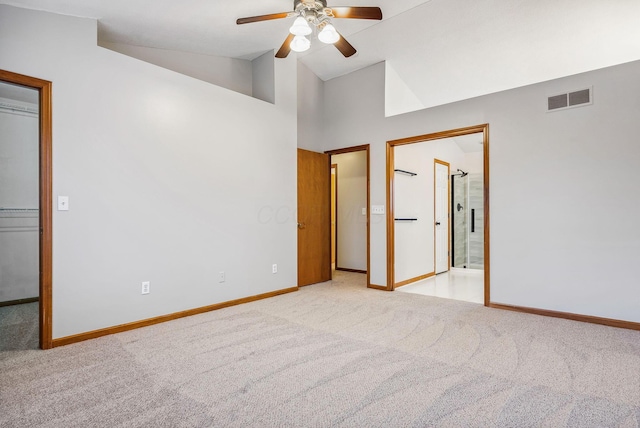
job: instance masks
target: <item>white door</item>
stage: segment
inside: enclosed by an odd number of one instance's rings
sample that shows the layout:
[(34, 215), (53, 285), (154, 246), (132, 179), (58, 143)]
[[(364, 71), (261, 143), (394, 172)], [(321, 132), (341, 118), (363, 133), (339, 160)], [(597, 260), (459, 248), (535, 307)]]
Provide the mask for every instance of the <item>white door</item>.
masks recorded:
[(434, 164), (435, 191), (434, 194), (434, 214), (435, 224), (434, 228), (435, 244), (435, 273), (438, 274), (449, 270), (449, 164), (435, 159)]

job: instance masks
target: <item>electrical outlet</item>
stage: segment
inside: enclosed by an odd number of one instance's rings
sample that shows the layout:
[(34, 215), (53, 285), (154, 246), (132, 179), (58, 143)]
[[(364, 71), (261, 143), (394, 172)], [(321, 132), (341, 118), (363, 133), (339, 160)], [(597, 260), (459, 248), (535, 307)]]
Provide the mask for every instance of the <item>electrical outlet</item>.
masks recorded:
[(148, 281), (143, 281), (142, 284), (141, 294), (149, 294), (150, 292), (150, 282)]
[(221, 283), (225, 282), (226, 278), (225, 276), (225, 272), (224, 271), (220, 271), (219, 274), (219, 283)]
[(275, 274), (279, 271), (278, 270), (277, 264), (273, 264), (272, 267), (272, 273)]

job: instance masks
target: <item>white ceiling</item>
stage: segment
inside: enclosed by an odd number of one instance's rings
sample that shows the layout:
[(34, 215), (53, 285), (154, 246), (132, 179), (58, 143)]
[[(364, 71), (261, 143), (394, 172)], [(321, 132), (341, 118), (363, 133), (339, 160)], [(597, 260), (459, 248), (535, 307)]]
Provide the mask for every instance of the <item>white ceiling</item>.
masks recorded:
[[(75, 16), (99, 19), (99, 37), (102, 41), (237, 58), (252, 59), (269, 50), (278, 49), (288, 34), (293, 18), (281, 19), (236, 26), (236, 18), (293, 11), (293, 0), (233, 1), (229, 0), (144, 0), (3, 0), (0, 3)], [(379, 6), (383, 11), (384, 19), (388, 19), (430, 0), (340, 0), (336, 2), (329, 0), (328, 6)], [(337, 19), (335, 27), (347, 37), (381, 22), (369, 20)], [(325, 46), (316, 41), (314, 50)]]
[[(324, 81), (382, 61), (387, 61), (426, 108), (437, 105), (640, 59), (640, 0), (328, 0), (328, 6), (378, 6), (383, 10), (384, 21), (336, 19), (335, 26), (359, 52), (353, 57), (345, 58), (332, 46), (326, 46), (314, 39), (311, 51), (298, 55), (301, 61)], [(99, 37), (102, 41), (244, 59), (252, 59), (272, 49), (278, 49), (286, 37), (293, 18), (241, 25), (235, 25), (236, 18), (290, 11), (294, 0), (262, 0), (258, 1), (212, 0), (0, 0), (0, 3), (70, 15), (94, 18), (99, 22)]]

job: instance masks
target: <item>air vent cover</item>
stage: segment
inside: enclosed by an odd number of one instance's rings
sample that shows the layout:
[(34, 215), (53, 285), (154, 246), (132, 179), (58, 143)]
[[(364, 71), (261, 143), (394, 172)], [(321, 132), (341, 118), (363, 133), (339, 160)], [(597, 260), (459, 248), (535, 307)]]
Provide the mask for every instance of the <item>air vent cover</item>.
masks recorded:
[(591, 102), (590, 91), (589, 89), (572, 92), (568, 94), (569, 102), (569, 106), (574, 106), (582, 104), (587, 104)]
[(567, 95), (568, 94), (562, 94), (564, 95), (560, 95), (549, 97), (548, 100), (548, 110), (553, 110), (561, 108), (564, 108), (568, 106)]
[(552, 111), (574, 107), (592, 104), (591, 87), (586, 89), (580, 90), (558, 95), (548, 97), (548, 111)]

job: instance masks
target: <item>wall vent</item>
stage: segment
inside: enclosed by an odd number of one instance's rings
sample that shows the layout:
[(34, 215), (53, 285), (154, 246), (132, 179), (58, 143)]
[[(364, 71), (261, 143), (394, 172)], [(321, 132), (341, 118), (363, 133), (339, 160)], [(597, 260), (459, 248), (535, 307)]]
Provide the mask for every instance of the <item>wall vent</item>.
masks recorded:
[(548, 97), (548, 104), (547, 111), (554, 111), (564, 109), (592, 104), (592, 88), (584, 89), (562, 94)]

